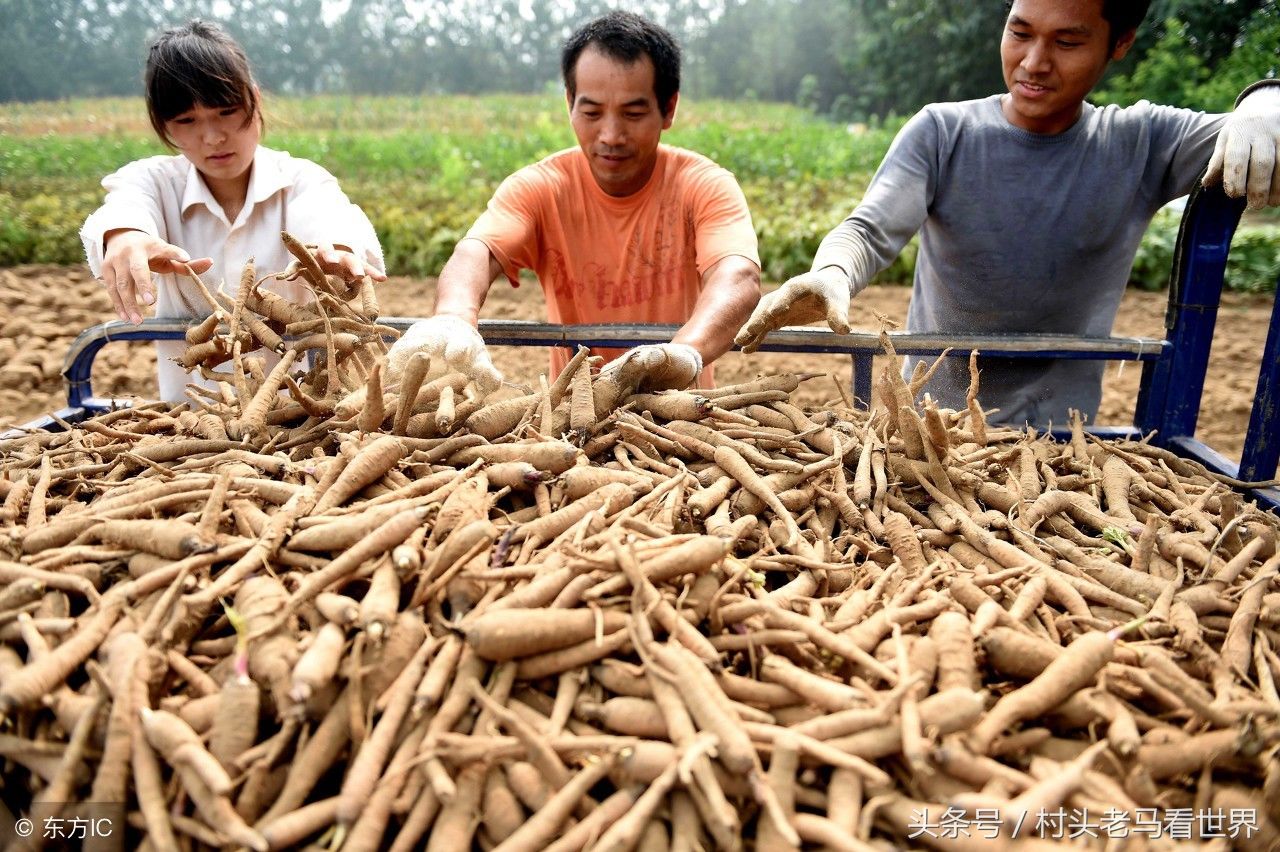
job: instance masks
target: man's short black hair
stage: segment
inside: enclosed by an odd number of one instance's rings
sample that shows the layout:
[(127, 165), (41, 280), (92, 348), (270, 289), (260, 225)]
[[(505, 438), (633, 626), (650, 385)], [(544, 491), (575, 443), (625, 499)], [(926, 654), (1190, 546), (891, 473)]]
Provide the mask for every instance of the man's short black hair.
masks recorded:
[(1150, 4), (1150, 0), (1103, 0), (1102, 16), (1110, 24), (1109, 43), (1109, 49), (1113, 50), (1121, 37), (1137, 30), (1142, 23), (1148, 11)]
[(587, 47), (593, 45), (603, 54), (626, 64), (634, 63), (643, 55), (648, 55), (655, 69), (655, 93), (660, 110), (665, 116), (672, 97), (680, 91), (681, 51), (673, 36), (664, 28), (634, 13), (614, 10), (583, 25), (569, 36), (563, 48), (561, 62), (563, 80), (571, 100), (576, 97), (575, 69), (580, 55)]
[[(1101, 16), (1108, 22), (1110, 30), (1108, 39), (1109, 51), (1114, 50), (1120, 39), (1125, 35), (1138, 29), (1147, 14), (1151, 0), (1102, 0)], [(1014, 0), (1006, 0), (1006, 12), (1011, 9)]]

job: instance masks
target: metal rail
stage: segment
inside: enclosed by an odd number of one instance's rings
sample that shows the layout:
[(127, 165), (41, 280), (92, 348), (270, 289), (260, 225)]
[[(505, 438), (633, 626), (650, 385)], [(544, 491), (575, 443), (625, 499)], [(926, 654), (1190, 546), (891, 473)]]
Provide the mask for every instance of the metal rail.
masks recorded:
[[(1229, 199), (1219, 187), (1204, 189), (1197, 184), (1188, 202), (1179, 230), (1170, 282), (1170, 297), (1166, 321), (1169, 354), (1144, 370), (1134, 422), (1142, 432), (1155, 432), (1154, 443), (1201, 463), (1214, 472), (1243, 481), (1271, 481), (1280, 462), (1280, 328), (1280, 301), (1273, 309), (1267, 342), (1264, 348), (1250, 420), (1239, 465), (1194, 438), (1232, 238), (1245, 206), (1245, 199)], [(1249, 491), (1261, 504), (1280, 510), (1280, 490), (1274, 487)]]
[(1277, 283), (1277, 297), (1274, 303), (1267, 340), (1264, 347), (1257, 386), (1238, 474), (1241, 479), (1254, 481), (1274, 476), (1280, 461), (1280, 279)]
[[(975, 348), (989, 356), (1013, 358), (1056, 358), (1155, 362), (1164, 355), (1168, 343), (1153, 338), (1084, 338), (1065, 335), (957, 335), (890, 333), (897, 352), (912, 355), (937, 355), (947, 350), (966, 355)], [(567, 326), (531, 321), (481, 319), (480, 332), (488, 344), (507, 346), (575, 346), (627, 348), (670, 341), (678, 326), (661, 324), (604, 324)], [(92, 395), (91, 366), (99, 350), (108, 343), (150, 340), (181, 340), (189, 326), (188, 321), (148, 319), (138, 326), (114, 320), (84, 330), (69, 347), (63, 370), (68, 389), (68, 403), (71, 408), (102, 408), (109, 403)], [(869, 400), (872, 357), (884, 353), (877, 334), (859, 332), (840, 335), (823, 328), (786, 328), (771, 334), (760, 350), (768, 352), (847, 354), (854, 360), (853, 394), (859, 400)], [(378, 323), (403, 331), (416, 319), (383, 316)]]

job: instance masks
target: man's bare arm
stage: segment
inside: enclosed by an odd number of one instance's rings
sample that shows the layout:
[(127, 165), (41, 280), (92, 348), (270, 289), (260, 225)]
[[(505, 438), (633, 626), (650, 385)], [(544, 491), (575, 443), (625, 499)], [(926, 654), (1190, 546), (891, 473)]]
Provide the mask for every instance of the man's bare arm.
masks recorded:
[(760, 298), (760, 270), (756, 264), (742, 256), (732, 255), (721, 260), (704, 273), (702, 290), (692, 315), (674, 336), (672, 342), (693, 346), (701, 355), (704, 363), (709, 364), (732, 348), (735, 335), (750, 315)]
[(486, 244), (476, 239), (463, 239), (458, 244), (439, 277), (433, 315), (447, 314), (459, 317), (474, 326), (478, 324), (479, 312), (492, 284), (502, 272), (501, 266)]

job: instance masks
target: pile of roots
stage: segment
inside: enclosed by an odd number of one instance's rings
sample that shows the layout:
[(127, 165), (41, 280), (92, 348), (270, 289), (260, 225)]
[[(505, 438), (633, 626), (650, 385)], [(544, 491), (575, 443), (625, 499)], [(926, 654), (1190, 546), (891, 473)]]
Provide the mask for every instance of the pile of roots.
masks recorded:
[(1088, 828), (1075, 844), (1105, 848), (1124, 832), (1133, 848), (1270, 848), (1280, 837), (1277, 520), (1199, 466), (1143, 442), (1100, 442), (1078, 428), (1066, 444), (985, 425), (975, 385), (965, 412), (938, 409), (890, 363), (869, 413), (841, 403), (805, 412), (788, 400), (805, 376), (780, 375), (710, 391), (636, 394), (598, 378), (584, 349), (557, 380), (529, 393), (483, 396), (460, 374), (437, 375), (421, 355), (392, 383), (383, 373), (385, 342), (371, 288), (330, 280), (295, 240), (295, 267), (317, 298), (303, 307), (272, 298), (248, 269), (235, 300), (209, 294), (210, 317), (192, 328), (184, 363), (214, 381), (181, 406), (137, 405), (55, 431), (0, 440), (0, 749), (5, 800), (35, 815), (74, 815), (76, 802), (121, 802), (130, 830), (121, 847), (501, 850), (1031, 848)]

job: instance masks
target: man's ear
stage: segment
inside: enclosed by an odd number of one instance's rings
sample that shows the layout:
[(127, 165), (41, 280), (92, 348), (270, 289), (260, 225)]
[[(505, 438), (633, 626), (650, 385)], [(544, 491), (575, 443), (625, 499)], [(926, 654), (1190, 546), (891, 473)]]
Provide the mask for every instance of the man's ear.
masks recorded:
[(1121, 36), (1112, 52), (1110, 59), (1114, 61), (1122, 59), (1132, 47), (1135, 41), (1137, 29), (1129, 31)]
[(678, 104), (679, 96), (678, 92), (672, 95), (667, 104), (664, 114), (663, 130), (670, 129), (673, 124)]

